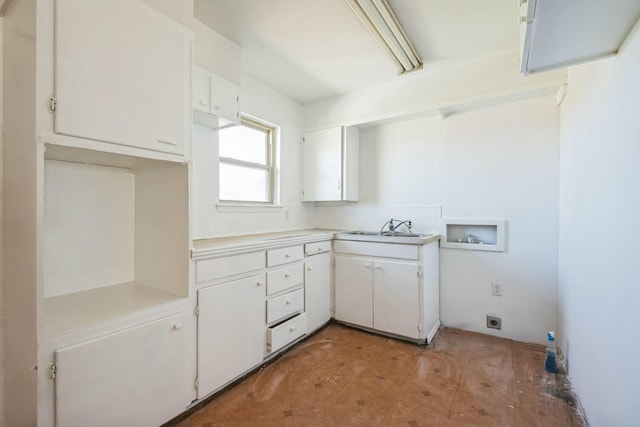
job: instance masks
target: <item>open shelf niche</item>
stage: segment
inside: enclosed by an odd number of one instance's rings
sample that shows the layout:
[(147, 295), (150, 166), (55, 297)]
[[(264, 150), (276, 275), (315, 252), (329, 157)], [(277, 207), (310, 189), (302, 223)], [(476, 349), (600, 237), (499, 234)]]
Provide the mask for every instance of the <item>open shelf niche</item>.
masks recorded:
[(138, 313), (156, 306), (187, 297), (189, 260), (188, 185), (188, 165), (181, 163), (141, 158), (48, 144), (46, 148), (44, 162), (43, 262), (44, 331), (46, 336), (84, 329)]
[(447, 248), (473, 250), (492, 251), (505, 251), (505, 241), (506, 221), (502, 219), (458, 219), (444, 218), (442, 221), (442, 234), (444, 237), (441, 241), (441, 247)]

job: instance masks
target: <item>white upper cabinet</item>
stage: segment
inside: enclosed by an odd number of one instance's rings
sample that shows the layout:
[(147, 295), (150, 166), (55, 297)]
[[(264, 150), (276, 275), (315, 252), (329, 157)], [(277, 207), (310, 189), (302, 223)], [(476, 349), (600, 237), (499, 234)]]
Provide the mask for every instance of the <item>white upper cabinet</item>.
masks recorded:
[(619, 48), (635, 23), (640, 17), (640, 2), (633, 0), (604, 1), (600, 0), (519, 0), (520, 12), (521, 72), (527, 74), (559, 68), (616, 54)]
[(308, 133), (304, 135), (303, 152), (304, 166), (303, 171), (303, 201), (357, 201), (359, 190), (359, 134), (357, 128), (343, 126)]
[(206, 126), (216, 128), (240, 123), (240, 86), (234, 83), (194, 66), (192, 80), (192, 106), (194, 110), (194, 119), (196, 123)]
[(143, 3), (129, 0), (104, 0), (88, 2), (84, 0), (56, 0), (55, 25), (55, 86), (53, 95), (55, 99), (55, 133), (173, 154), (183, 154), (188, 133), (190, 65), (190, 31)]

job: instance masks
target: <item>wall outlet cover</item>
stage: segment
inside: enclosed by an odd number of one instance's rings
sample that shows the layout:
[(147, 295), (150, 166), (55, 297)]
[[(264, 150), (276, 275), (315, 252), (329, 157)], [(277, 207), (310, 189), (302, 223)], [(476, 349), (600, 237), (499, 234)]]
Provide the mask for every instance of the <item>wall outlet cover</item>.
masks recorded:
[(486, 318), (486, 324), (487, 328), (501, 330), (501, 318), (497, 316), (491, 315), (487, 315)]

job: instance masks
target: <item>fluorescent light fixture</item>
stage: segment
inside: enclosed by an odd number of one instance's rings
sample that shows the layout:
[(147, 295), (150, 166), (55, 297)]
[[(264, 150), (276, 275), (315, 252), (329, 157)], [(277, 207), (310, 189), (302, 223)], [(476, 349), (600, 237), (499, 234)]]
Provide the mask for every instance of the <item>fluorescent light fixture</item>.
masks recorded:
[(387, 0), (345, 0), (380, 45), (390, 56), (398, 67), (399, 74), (415, 70), (422, 68), (422, 61), (407, 36)]

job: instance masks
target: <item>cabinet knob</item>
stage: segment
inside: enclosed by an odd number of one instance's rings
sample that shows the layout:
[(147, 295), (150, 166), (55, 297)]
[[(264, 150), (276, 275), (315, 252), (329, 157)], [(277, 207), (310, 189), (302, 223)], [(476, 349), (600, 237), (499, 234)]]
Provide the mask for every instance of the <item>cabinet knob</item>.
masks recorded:
[(173, 329), (176, 330), (181, 330), (183, 325), (181, 324), (183, 323), (178, 322), (173, 325)]
[(290, 274), (289, 273), (285, 273), (284, 277), (287, 278), (291, 277), (290, 276)]
[(364, 266), (367, 268), (371, 267), (370, 266), (370, 263), (366, 262), (365, 264), (364, 262)]
[(200, 105), (204, 106), (206, 105), (206, 101), (204, 99), (200, 99)]
[(297, 328), (294, 326), (293, 326), (289, 328), (290, 332), (292, 332), (296, 330)]
[(380, 270), (383, 268), (379, 265), (375, 265), (375, 267), (374, 268), (378, 270)]
[(318, 247), (320, 248), (317, 248), (318, 253), (319, 252), (322, 251), (322, 248)]
[(289, 258), (290, 256), (291, 255), (287, 253), (283, 256), (285, 256), (285, 258)]
[(257, 286), (263, 286), (263, 282), (262, 281), (258, 281), (257, 284)]
[(291, 303), (290, 299), (289, 301), (288, 299), (286, 302), (286, 305), (290, 305)]
[(312, 267), (308, 267), (307, 270), (308, 271), (312, 271)]

